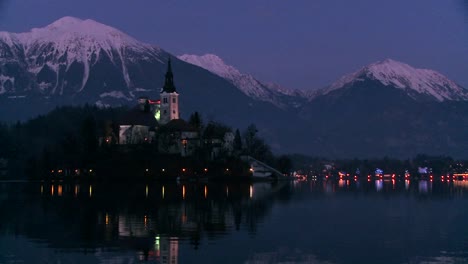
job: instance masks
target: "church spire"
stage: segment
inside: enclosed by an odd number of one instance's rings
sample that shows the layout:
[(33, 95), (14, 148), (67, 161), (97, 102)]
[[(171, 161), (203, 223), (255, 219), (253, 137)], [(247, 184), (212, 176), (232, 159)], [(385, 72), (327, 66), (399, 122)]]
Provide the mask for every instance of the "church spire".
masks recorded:
[(176, 90), (173, 79), (173, 76), (171, 62), (170, 56), (168, 60), (168, 65), (167, 72), (165, 76), (165, 83), (163, 88), (163, 92), (170, 93), (176, 92)]

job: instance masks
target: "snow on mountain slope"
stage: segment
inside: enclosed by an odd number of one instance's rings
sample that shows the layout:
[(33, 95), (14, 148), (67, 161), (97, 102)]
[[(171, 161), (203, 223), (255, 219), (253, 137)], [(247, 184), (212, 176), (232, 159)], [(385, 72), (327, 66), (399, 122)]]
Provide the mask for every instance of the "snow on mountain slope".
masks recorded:
[(407, 64), (390, 59), (371, 64), (351, 74), (344, 76), (328, 87), (320, 91), (320, 94), (327, 94), (334, 90), (369, 79), (378, 81), (387, 86), (392, 86), (406, 91), (411, 96), (417, 94), (431, 97), (438, 101), (453, 100), (457, 101), (464, 100), (468, 100), (468, 91), (438, 72), (427, 69), (416, 69)]
[(67, 72), (72, 68), (76, 71), (78, 67), (74, 64), (79, 63), (82, 73), (82, 81), (73, 88), (74, 92), (81, 92), (87, 84), (90, 75), (91, 69), (98, 61), (104, 57), (108, 58), (115, 67), (121, 69), (126, 86), (131, 88), (132, 84), (128, 70), (128, 65), (132, 59), (132, 55), (145, 53), (150, 57), (157, 57), (161, 51), (158, 47), (140, 42), (118, 30), (90, 19), (86, 20), (70, 17), (64, 17), (43, 28), (34, 28), (30, 32), (16, 33), (0, 32), (0, 49), (5, 55), (0, 58), (0, 63), (5, 63), (10, 59), (17, 62), (24, 58), (27, 70), (30, 74), (51, 76), (50, 70), (57, 76), (56, 81), (41, 84), (39, 88), (43, 93), (56, 93), (63, 94), (67, 81), (62, 81)]
[(177, 57), (184, 61), (203, 68), (215, 74), (228, 80), (245, 94), (248, 96), (258, 100), (270, 102), (280, 106), (284, 106), (284, 101), (281, 97), (288, 96), (301, 96), (300, 92), (282, 87), (276, 84), (271, 83), (267, 84), (260, 82), (251, 75), (242, 73), (237, 69), (232, 66), (228, 65), (219, 57), (213, 54), (206, 54), (201, 56), (185, 54)]

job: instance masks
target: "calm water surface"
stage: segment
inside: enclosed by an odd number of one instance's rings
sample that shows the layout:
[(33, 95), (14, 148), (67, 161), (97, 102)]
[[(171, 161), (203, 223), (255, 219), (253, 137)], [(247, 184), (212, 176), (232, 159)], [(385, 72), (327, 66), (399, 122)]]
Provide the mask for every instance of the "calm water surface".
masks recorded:
[(412, 181), (369, 181), (316, 181), (240, 184), (73, 184), (61, 182), (49, 183), (22, 183), (0, 182), (0, 263), (254, 263), (258, 264), (269, 263), (468, 263), (468, 182)]

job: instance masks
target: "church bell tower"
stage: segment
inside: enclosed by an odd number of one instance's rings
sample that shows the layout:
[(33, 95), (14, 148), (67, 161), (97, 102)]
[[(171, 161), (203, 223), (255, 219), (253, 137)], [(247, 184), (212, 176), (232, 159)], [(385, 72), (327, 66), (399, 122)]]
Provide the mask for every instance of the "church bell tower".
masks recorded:
[(179, 119), (179, 107), (178, 105), (179, 101), (178, 96), (180, 95), (176, 92), (176, 88), (174, 84), (171, 61), (169, 57), (167, 72), (165, 76), (165, 82), (160, 94), (160, 124), (164, 125), (165, 124), (174, 119)]

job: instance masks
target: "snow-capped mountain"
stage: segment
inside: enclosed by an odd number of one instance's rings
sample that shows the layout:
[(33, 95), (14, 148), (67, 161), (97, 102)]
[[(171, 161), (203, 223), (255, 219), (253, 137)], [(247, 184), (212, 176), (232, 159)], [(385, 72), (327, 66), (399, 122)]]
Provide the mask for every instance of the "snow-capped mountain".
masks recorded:
[(441, 101), (449, 100), (454, 101), (459, 101), (468, 100), (468, 91), (446, 77), (440, 73), (433, 70), (425, 69), (416, 69), (407, 64), (390, 59), (388, 59), (371, 64), (355, 72), (341, 78), (328, 87), (315, 94), (315, 95), (322, 94), (323, 95), (339, 89), (358, 85), (367, 80), (371, 80), (376, 81), (386, 86), (393, 87), (403, 90), (411, 97), (417, 100), (421, 98), (432, 100)]
[(59, 105), (81, 105), (86, 103), (101, 106), (135, 105), (137, 97), (146, 96), (159, 99), (159, 93), (164, 81), (168, 59), (171, 58), (175, 85), (180, 95), (180, 111), (183, 118), (187, 118), (193, 111), (198, 111), (211, 120), (221, 120), (227, 124), (240, 128), (254, 122), (260, 127), (267, 127), (268, 116), (274, 115), (280, 118), (290, 115), (275, 104), (262, 102), (247, 96), (229, 81), (205, 69), (183, 61), (154, 45), (143, 43), (116, 29), (92, 20), (85, 20), (69, 17), (64, 17), (42, 28), (36, 28), (24, 33), (0, 32), (0, 121), (14, 121), (20, 119), (28, 119), (39, 114), (44, 114)]
[[(184, 61), (203, 68), (229, 81), (245, 94), (248, 96), (257, 100), (269, 102), (281, 107), (285, 107), (289, 105), (296, 107), (300, 104), (303, 96), (301, 92), (296, 90), (286, 88), (274, 83), (264, 83), (258, 80), (251, 75), (241, 72), (233, 66), (226, 64), (219, 56), (212, 54), (206, 54), (201, 56), (185, 54), (177, 57)], [(294, 97), (297, 99), (295, 103)]]
[[(0, 90), (0, 94), (36, 94), (45, 96), (62, 95), (77, 95), (87, 87), (94, 87), (95, 91), (100, 93), (100, 98), (111, 96), (118, 91), (125, 91), (118, 96), (131, 100), (134, 96), (131, 92), (139, 87), (137, 82), (133, 82), (130, 76), (130, 72), (136, 61), (157, 59), (161, 63), (169, 56), (158, 47), (142, 43), (118, 30), (92, 20), (83, 20), (71, 17), (64, 17), (43, 28), (35, 28), (25, 33), (16, 33), (0, 32)], [(95, 72), (107, 71), (108, 77), (97, 77)], [(122, 76), (111, 76), (114, 71), (122, 72)], [(133, 75), (138, 79), (138, 73)], [(101, 64), (106, 61), (106, 65)]]
[(408, 65), (390, 60), (375, 63), (341, 79), (325, 89), (316, 91), (295, 91), (273, 84), (265, 83), (228, 65), (215, 55), (196, 56), (186, 55), (177, 58), (157, 46), (140, 42), (120, 31), (95, 21), (66, 17), (47, 26), (24, 33), (0, 32), (0, 122), (31, 118), (39, 114), (43, 114), (59, 105), (78, 105), (86, 103), (104, 106), (134, 105), (139, 96), (158, 98), (167, 68), (167, 60), (171, 57), (175, 85), (180, 95), (181, 116), (186, 118), (195, 111), (202, 113), (207, 120), (221, 121), (239, 129), (254, 122), (274, 149), (284, 152), (297, 152), (321, 156), (352, 157), (391, 155), (397, 157), (422, 153), (467, 155), (468, 97), (466, 90), (435, 71), (415, 69)]

